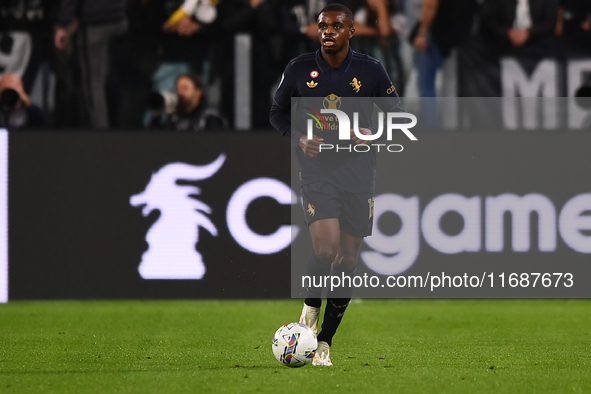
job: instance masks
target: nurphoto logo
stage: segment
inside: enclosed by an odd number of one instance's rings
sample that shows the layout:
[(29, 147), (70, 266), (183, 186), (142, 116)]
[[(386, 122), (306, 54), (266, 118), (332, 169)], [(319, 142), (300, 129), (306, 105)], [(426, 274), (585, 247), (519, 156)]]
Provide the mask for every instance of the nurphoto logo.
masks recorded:
[[(323, 143), (319, 145), (319, 152), (328, 150), (354, 152), (368, 152), (373, 148), (380, 152), (382, 148), (390, 152), (402, 152), (403, 146), (399, 144), (393, 144), (377, 143), (382, 140), (392, 141), (393, 131), (400, 130), (412, 141), (418, 140), (409, 129), (417, 125), (417, 119), (415, 115), (404, 112), (398, 112), (378, 113), (378, 128), (376, 132), (368, 135), (361, 132), (359, 128), (359, 112), (353, 112), (353, 127), (351, 127), (351, 122), (348, 115), (344, 112), (340, 110), (332, 108), (328, 109), (322, 109), (318, 112), (306, 107), (305, 109), (314, 113), (306, 112), (312, 119), (307, 119), (307, 139), (313, 139), (314, 120), (316, 124), (316, 128), (329, 130), (335, 127), (334, 119), (338, 122), (338, 136), (339, 140), (351, 140), (351, 129), (357, 138), (366, 141), (377, 141), (375, 143), (367, 144), (358, 144), (353, 146)], [(408, 119), (407, 123), (400, 123), (400, 119)], [(386, 120), (386, 124), (384, 128), (384, 117)], [(326, 117), (323, 114), (333, 115)], [(385, 138), (383, 137), (384, 133), (385, 128)]]

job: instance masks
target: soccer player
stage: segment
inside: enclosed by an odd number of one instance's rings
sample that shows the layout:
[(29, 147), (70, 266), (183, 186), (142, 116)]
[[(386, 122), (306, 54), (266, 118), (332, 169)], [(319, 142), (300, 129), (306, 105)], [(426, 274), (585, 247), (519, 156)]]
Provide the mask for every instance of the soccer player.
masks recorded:
[[(298, 128), (291, 128), (291, 97), (324, 97), (330, 108), (336, 108), (336, 104), (342, 97), (390, 97), (391, 108), (381, 110), (397, 110), (400, 101), (388, 74), (379, 61), (350, 49), (349, 42), (355, 32), (353, 15), (346, 6), (334, 3), (324, 7), (318, 17), (318, 38), (322, 47), (316, 52), (302, 55), (292, 60), (286, 68), (274, 99), (270, 114), (271, 124), (296, 146), (306, 221), (312, 238), (313, 250), (306, 265), (306, 275), (313, 277), (323, 277), (330, 274), (352, 276), (355, 270), (356, 261), (363, 238), (371, 234), (373, 218), (373, 197), (375, 182), (376, 154), (372, 152), (348, 155), (330, 165), (322, 156), (328, 157), (327, 152), (320, 152), (320, 143), (335, 140), (336, 130), (323, 130), (309, 139)], [(318, 349), (312, 365), (332, 366), (329, 352), (333, 338), (351, 299), (352, 289), (344, 288), (334, 292), (329, 291), (321, 330), (317, 337)], [(317, 332), (321, 303), (322, 288), (310, 287), (306, 289), (306, 295), (300, 321)], [(371, 143), (356, 137), (351, 131), (353, 144)], [(361, 134), (372, 134), (372, 128), (360, 127)]]

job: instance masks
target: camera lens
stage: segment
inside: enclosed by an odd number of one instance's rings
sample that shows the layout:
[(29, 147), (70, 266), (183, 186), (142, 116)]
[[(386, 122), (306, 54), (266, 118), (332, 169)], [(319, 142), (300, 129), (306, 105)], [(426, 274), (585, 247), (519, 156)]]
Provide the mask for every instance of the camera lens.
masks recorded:
[(0, 96), (0, 104), (3, 111), (12, 111), (15, 107), (19, 99), (19, 93), (12, 89), (5, 89)]
[(14, 43), (14, 39), (10, 36), (5, 34), (0, 39), (0, 52), (4, 53), (5, 54), (9, 54), (12, 52), (12, 48)]
[(153, 92), (148, 98), (147, 103), (148, 107), (153, 110), (159, 110), (163, 108), (165, 104), (165, 100), (163, 96), (158, 92)]

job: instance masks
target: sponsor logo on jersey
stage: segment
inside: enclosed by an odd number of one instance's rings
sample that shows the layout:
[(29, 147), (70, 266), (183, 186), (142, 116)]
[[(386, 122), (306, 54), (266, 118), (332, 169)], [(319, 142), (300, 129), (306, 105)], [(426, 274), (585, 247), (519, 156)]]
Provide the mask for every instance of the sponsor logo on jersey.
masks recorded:
[(318, 84), (317, 82), (311, 81), (306, 83), (309, 88), (315, 88)]
[(387, 94), (391, 94), (394, 93), (395, 89), (394, 85), (392, 84), (390, 88), (387, 89)]

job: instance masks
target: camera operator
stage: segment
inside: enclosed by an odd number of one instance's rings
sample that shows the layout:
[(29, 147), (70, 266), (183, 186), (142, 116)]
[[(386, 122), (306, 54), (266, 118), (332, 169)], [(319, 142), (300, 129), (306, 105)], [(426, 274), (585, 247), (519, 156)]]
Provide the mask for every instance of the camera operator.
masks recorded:
[(46, 124), (44, 112), (37, 106), (31, 102), (30, 98), (23, 88), (23, 83), (20, 77), (13, 73), (6, 73), (0, 80), (0, 127), (11, 130), (44, 128)]
[[(159, 92), (154, 94), (151, 98), (148, 104), (153, 110), (153, 115), (150, 128), (173, 128), (177, 130), (192, 131), (197, 131), (227, 128), (227, 121), (219, 112), (212, 108), (208, 107), (204, 94), (202, 82), (199, 76), (191, 74), (182, 74), (177, 78), (176, 85), (177, 92), (176, 96), (168, 92)], [(168, 114), (166, 121), (162, 122), (162, 110)]]

